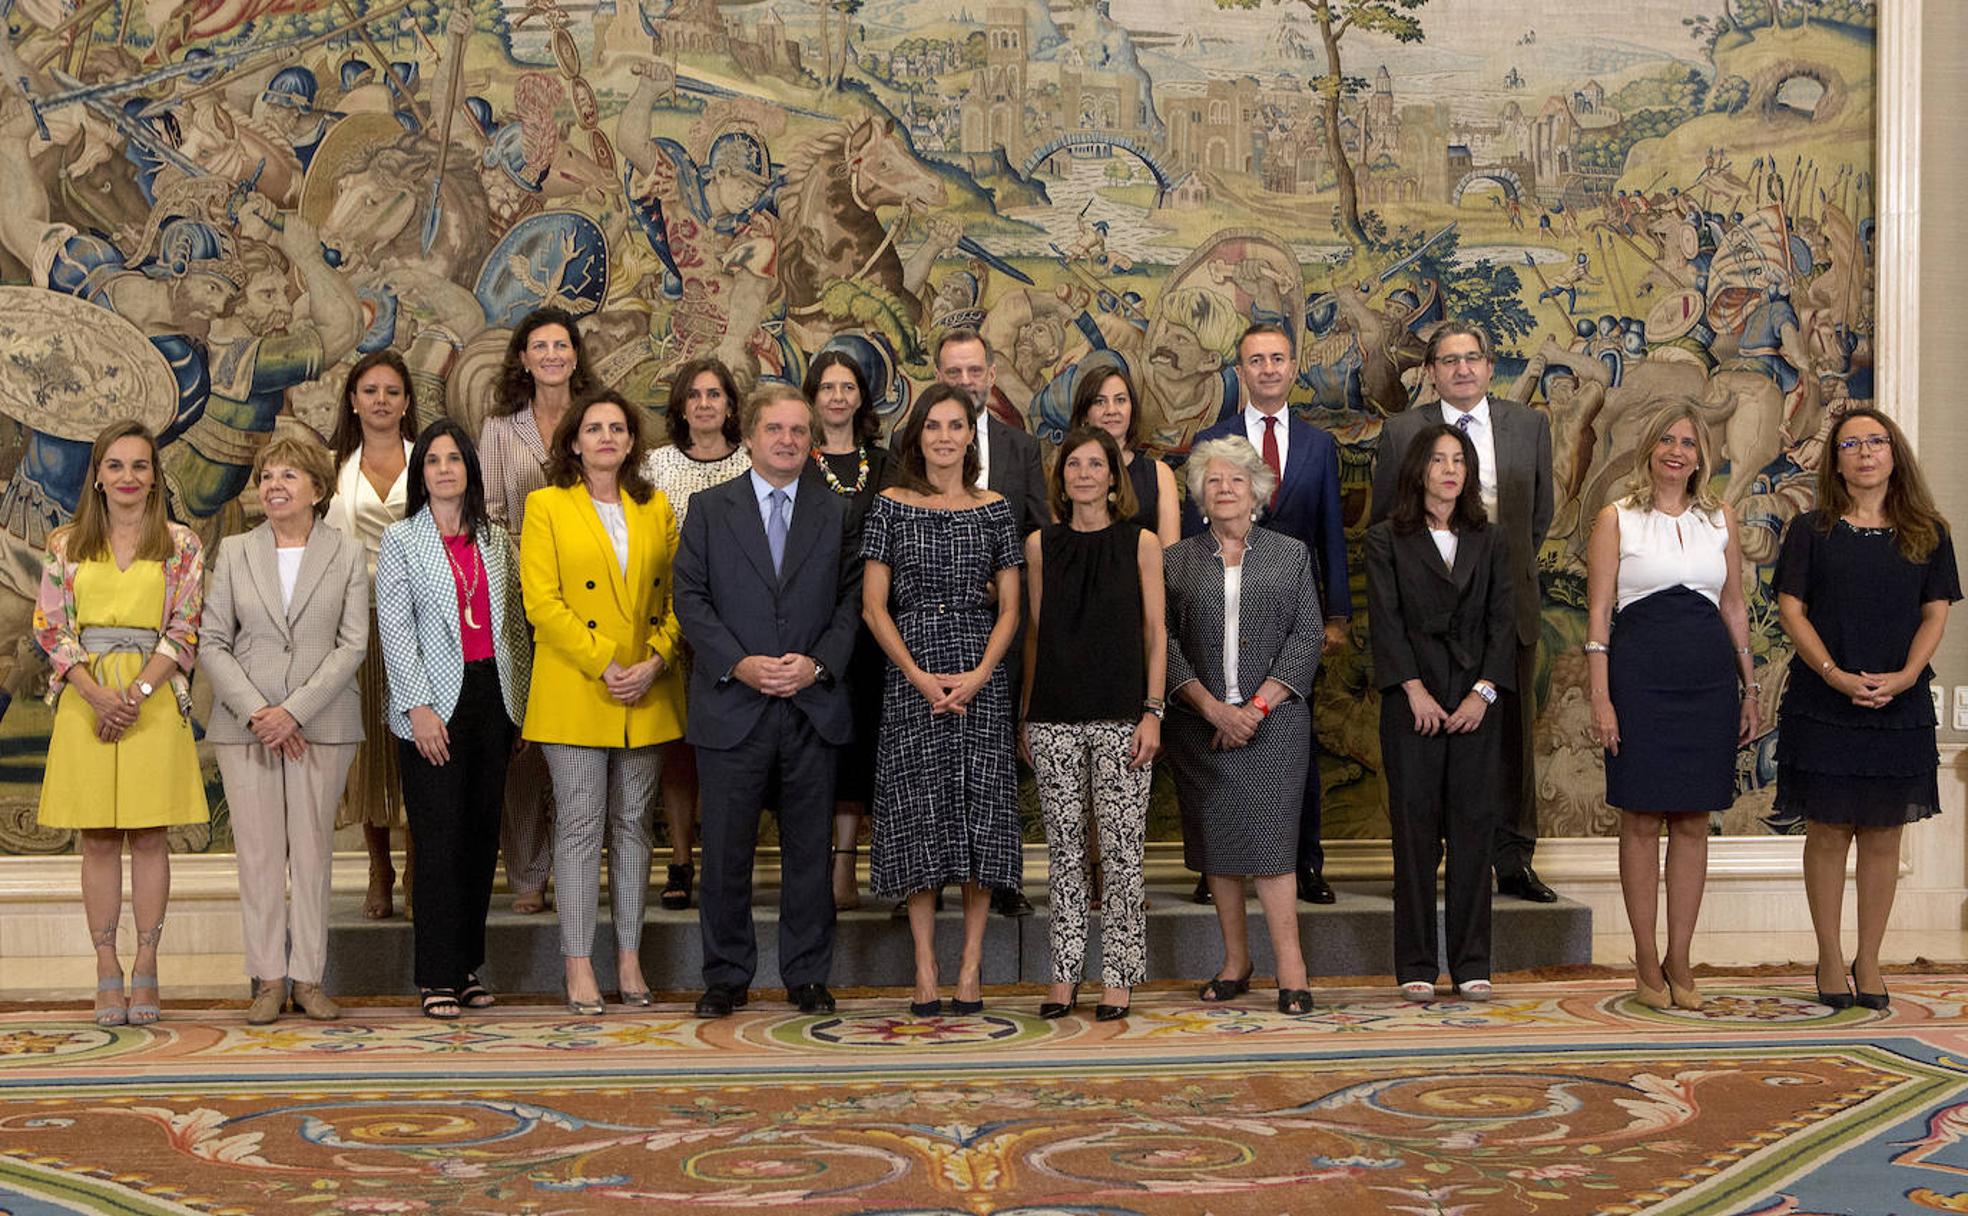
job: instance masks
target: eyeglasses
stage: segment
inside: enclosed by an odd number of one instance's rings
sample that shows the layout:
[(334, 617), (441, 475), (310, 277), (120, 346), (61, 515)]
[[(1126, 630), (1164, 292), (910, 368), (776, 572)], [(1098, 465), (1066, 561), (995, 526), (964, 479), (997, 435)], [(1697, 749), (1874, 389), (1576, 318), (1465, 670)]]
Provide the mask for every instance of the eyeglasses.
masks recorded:
[(1453, 354), (1437, 356), (1433, 361), (1437, 366), (1452, 368), (1460, 366), (1473, 366), (1488, 361), (1488, 356), (1481, 352), (1464, 354)]
[(1876, 434), (1867, 436), (1847, 438), (1839, 441), (1836, 446), (1839, 452), (1856, 452), (1862, 449), (1875, 452), (1879, 452), (1891, 447), (1891, 437), (1884, 434)]

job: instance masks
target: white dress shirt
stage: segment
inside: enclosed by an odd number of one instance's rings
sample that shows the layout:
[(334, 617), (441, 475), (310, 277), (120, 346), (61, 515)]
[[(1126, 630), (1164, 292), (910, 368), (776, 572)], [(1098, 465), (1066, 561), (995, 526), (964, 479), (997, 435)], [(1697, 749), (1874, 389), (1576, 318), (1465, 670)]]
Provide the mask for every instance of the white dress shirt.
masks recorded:
[(1244, 426), (1247, 437), (1261, 458), (1265, 448), (1266, 418), (1276, 418), (1276, 424), (1274, 428), (1279, 461), (1278, 474), (1281, 481), (1288, 464), (1288, 410), (1283, 406), (1274, 414), (1266, 414), (1252, 406), (1247, 406), (1242, 410)]
[(988, 410), (980, 408), (975, 429), (975, 444), (979, 459), (979, 471), (975, 485), (979, 488), (988, 488), (989, 480), (990, 459), (988, 438), (989, 434)]
[(627, 571), (629, 550), (629, 536), (624, 505), (619, 501), (611, 503), (597, 501), (593, 503), (601, 523), (609, 537), (622, 572), (626, 575)]
[(775, 489), (783, 490), (786, 496), (785, 518), (789, 528), (800, 482), (797, 477), (785, 487), (776, 487), (757, 472), (755, 468), (749, 472), (762, 522), (769, 536), (771, 511), (769, 496)]
[[(1498, 491), (1498, 473), (1496, 461), (1494, 429), (1487, 395), (1467, 412), (1471, 420), (1466, 432), (1475, 448), (1478, 459), (1479, 493), (1486, 512), (1491, 520), (1497, 519)], [(1445, 400), (1441, 404), (1443, 422), (1455, 427), (1465, 414)]]
[(305, 545), (290, 547), (276, 547), (276, 553), (283, 608), (290, 607), (293, 593), (297, 584), (302, 560), (305, 554)]
[(1445, 568), (1453, 572), (1458, 545), (1458, 535), (1452, 530), (1438, 530), (1431, 527), (1428, 532), (1442, 558)]

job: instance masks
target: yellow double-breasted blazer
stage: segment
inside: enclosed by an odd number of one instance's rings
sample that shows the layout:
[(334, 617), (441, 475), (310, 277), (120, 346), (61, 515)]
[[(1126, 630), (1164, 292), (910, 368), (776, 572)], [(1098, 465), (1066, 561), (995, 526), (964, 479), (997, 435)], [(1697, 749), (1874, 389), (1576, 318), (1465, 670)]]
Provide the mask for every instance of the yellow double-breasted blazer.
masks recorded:
[[(526, 614), (534, 629), (535, 652), (522, 737), (530, 741), (596, 747), (641, 747), (680, 738), (685, 728), (684, 685), (678, 662), (682, 631), (672, 606), (671, 567), (679, 531), (667, 497), (656, 490), (645, 504), (621, 495), (629, 537), (626, 575), (585, 485), (540, 488), (527, 497), (519, 554)], [(667, 667), (639, 702), (626, 707), (610, 696), (601, 676), (612, 660), (626, 667), (655, 653)]]

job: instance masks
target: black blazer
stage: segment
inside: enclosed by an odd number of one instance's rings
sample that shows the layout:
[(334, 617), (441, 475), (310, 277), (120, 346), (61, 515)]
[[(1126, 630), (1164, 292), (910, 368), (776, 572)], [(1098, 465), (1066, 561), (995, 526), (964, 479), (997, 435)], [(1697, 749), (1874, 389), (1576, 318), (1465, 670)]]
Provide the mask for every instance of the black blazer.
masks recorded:
[(986, 410), (981, 413), (991, 457), (985, 487), (1004, 496), (1012, 509), (1020, 541), (1051, 521), (1044, 469), (1037, 440), (1022, 430), (1006, 425)]
[(1390, 520), (1372, 525), (1364, 536), (1375, 683), (1388, 696), (1408, 679), (1419, 678), (1442, 706), (1451, 711), (1481, 678), (1506, 691), (1514, 687), (1516, 613), (1509, 548), (1499, 526), (1459, 533), (1454, 572), (1444, 567), (1439, 550), (1425, 529), (1406, 535), (1396, 533)]
[[(1514, 590), (1518, 644), (1530, 647), (1539, 639), (1542, 601), (1536, 559), (1554, 517), (1554, 503), (1551, 430), (1546, 413), (1492, 394), (1489, 401), (1497, 465), (1499, 519), (1491, 522), (1504, 530), (1511, 561), (1511, 585)], [(1438, 402), (1390, 416), (1383, 426), (1375, 456), (1370, 522), (1378, 524), (1392, 508), (1396, 473), (1413, 438), (1428, 426), (1443, 422), (1443, 409)]]
[(859, 623), (861, 568), (858, 542), (847, 525), (848, 501), (830, 491), (810, 465), (795, 495), (781, 573), (776, 577), (750, 473), (694, 494), (673, 565), (674, 608), (693, 653), (686, 738), (693, 745), (723, 749), (738, 746), (754, 728), (769, 699), (731, 675), (738, 662), (751, 655), (807, 654), (827, 668), (828, 678), (805, 688), (793, 698), (823, 740), (839, 746), (852, 738), (852, 717), (844, 680)]

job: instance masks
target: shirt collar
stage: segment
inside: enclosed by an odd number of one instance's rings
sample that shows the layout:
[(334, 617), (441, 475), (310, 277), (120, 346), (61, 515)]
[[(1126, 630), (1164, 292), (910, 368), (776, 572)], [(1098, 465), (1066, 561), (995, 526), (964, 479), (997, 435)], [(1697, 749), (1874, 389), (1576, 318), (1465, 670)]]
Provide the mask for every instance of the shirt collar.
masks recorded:
[[(1487, 394), (1465, 413), (1473, 418), (1475, 424), (1487, 427), (1490, 423), (1490, 410)], [(1442, 415), (1446, 424), (1454, 426), (1464, 412), (1459, 410), (1447, 401), (1442, 400)]]
[(1266, 414), (1252, 405), (1243, 406), (1243, 412), (1246, 429), (1263, 426), (1262, 418), (1271, 417), (1276, 418), (1280, 424), (1289, 424), (1290, 411), (1288, 403), (1273, 414)]
[(760, 475), (755, 468), (748, 471), (757, 502), (762, 509), (766, 506), (768, 497), (774, 489), (783, 489), (787, 497), (788, 506), (792, 505), (796, 500), (800, 479), (796, 478), (785, 487), (776, 487)]

